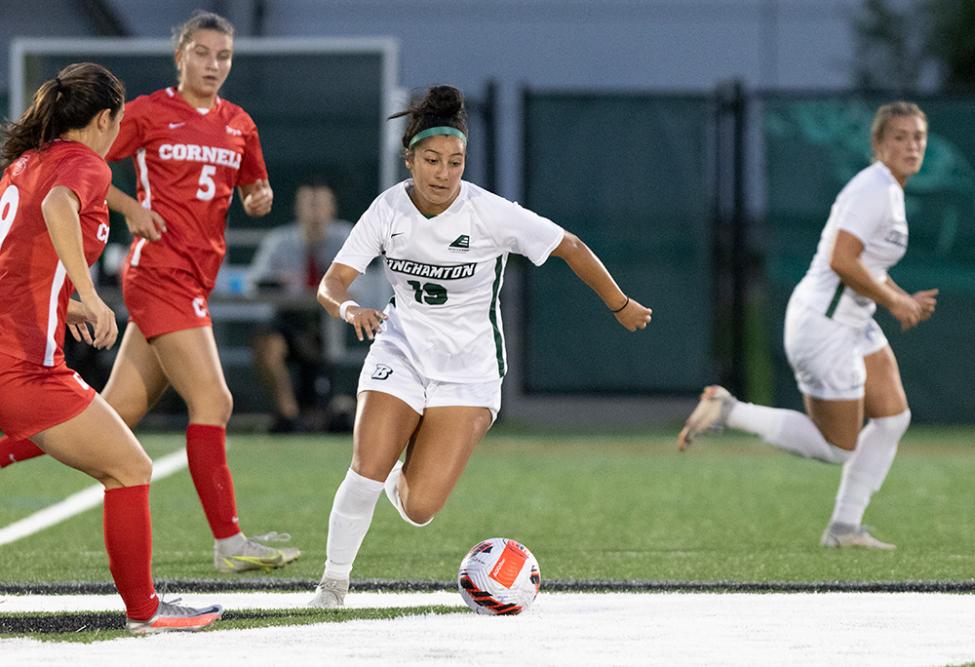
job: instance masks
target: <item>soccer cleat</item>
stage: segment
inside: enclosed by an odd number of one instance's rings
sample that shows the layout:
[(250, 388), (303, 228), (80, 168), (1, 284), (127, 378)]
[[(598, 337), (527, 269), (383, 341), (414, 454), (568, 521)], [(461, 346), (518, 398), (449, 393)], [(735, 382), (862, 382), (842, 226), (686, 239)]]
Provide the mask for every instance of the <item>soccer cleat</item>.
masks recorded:
[(349, 589), (349, 579), (337, 579), (324, 576), (316, 589), (315, 596), (308, 604), (309, 607), (318, 608), (339, 608), (344, 606), (344, 599)]
[(272, 532), (267, 534), (245, 539), (239, 547), (229, 551), (223, 550), (218, 544), (214, 544), (214, 567), (221, 572), (241, 572), (260, 569), (267, 572), (273, 569), (282, 567), (295, 560), (302, 554), (298, 548), (289, 547), (279, 548), (269, 546), (263, 542), (277, 541), (282, 542), (290, 540), (290, 535)]
[(223, 609), (220, 605), (214, 605), (204, 608), (194, 608), (181, 606), (168, 602), (160, 601), (157, 611), (150, 619), (143, 621), (126, 619), (126, 628), (131, 634), (142, 635), (176, 631), (197, 631), (205, 628), (222, 617)]
[(896, 550), (896, 545), (884, 542), (874, 537), (865, 526), (855, 527), (838, 524), (831, 524), (825, 529), (820, 542), (821, 546), (829, 548), (861, 548), (879, 550)]
[(717, 385), (712, 385), (705, 388), (702, 393), (698, 404), (686, 421), (678, 437), (678, 446), (680, 451), (684, 451), (697, 436), (709, 430), (717, 430), (725, 427), (730, 411), (738, 400), (724, 388)]

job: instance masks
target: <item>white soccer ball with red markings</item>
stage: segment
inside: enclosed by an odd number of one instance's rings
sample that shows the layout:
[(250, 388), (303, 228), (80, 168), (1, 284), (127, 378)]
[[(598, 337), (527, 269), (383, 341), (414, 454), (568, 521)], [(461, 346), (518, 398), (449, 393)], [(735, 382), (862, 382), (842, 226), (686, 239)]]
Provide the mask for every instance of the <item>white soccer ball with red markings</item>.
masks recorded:
[(495, 615), (515, 615), (527, 610), (536, 598), (540, 587), (540, 570), (536, 559), (524, 545), (507, 538), (490, 538), (473, 547), (461, 562), (458, 574), (458, 589), (466, 604), (478, 614)]

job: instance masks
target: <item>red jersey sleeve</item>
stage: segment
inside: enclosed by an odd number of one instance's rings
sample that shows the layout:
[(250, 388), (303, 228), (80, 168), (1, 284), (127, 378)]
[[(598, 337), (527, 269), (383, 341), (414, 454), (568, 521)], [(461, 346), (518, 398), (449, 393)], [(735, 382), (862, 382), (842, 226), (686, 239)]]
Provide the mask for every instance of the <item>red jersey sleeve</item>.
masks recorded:
[(141, 96), (126, 104), (124, 114), (119, 133), (106, 156), (106, 160), (111, 162), (132, 156), (142, 146), (144, 139), (144, 120), (149, 104), (148, 96)]
[(62, 186), (69, 188), (79, 199), (81, 209), (84, 210), (102, 205), (106, 196), (111, 180), (111, 171), (106, 162), (92, 152), (75, 152), (62, 160), (58, 167), (58, 176), (52, 183), (51, 188)]
[(245, 132), (245, 149), (237, 179), (237, 185), (248, 185), (260, 180), (266, 180), (268, 176), (259, 135), (256, 125), (251, 118), (247, 115), (247, 128)]

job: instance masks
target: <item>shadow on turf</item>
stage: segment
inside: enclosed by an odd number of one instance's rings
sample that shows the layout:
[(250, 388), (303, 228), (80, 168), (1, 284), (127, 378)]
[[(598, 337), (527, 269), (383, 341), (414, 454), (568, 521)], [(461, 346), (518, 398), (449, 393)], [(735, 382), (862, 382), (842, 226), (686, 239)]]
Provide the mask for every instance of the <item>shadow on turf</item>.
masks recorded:
[[(371, 618), (393, 618), (426, 614), (438, 614), (457, 613), (464, 610), (459, 608), (437, 605), (427, 606), (374, 609), (312, 609), (238, 610), (226, 611), (218, 625), (213, 629), (237, 629), (245, 627), (258, 627), (347, 621)], [(0, 615), (0, 636), (27, 636), (36, 635), (69, 640), (80, 633), (88, 635), (86, 639), (110, 639), (124, 635), (124, 617), (116, 612), (84, 612), (54, 613), (40, 613)], [(93, 637), (92, 633), (106, 633), (105, 637)]]
[[(544, 581), (541, 588), (549, 592), (741, 592), (775, 593), (870, 592), (975, 593), (975, 579), (948, 581), (835, 581), (801, 582), (672, 581), (554, 580)], [(243, 591), (284, 592), (311, 592), (319, 582), (311, 580), (254, 578), (250, 579), (215, 580), (208, 579), (162, 580), (155, 582), (160, 590), (189, 591), (196, 593)], [(113, 584), (106, 582), (33, 582), (29, 583), (0, 583), (0, 594), (23, 595), (111, 594), (117, 592)], [(457, 590), (456, 583), (444, 581), (412, 581), (361, 580), (352, 582), (353, 591), (396, 592), (432, 592)]]

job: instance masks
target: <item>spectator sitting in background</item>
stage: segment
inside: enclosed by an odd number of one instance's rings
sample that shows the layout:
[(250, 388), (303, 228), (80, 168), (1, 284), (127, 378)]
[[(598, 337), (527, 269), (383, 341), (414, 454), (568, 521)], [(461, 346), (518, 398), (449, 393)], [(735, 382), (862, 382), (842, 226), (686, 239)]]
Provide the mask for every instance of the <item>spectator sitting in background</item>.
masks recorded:
[[(301, 183), (296, 190), (294, 209), (296, 221), (270, 231), (260, 245), (251, 266), (249, 280), (258, 292), (272, 290), (294, 296), (307, 295), (312, 306), (320, 279), (352, 229), (351, 223), (335, 218), (337, 207), (334, 193), (326, 181), (315, 178)], [(259, 377), (273, 398), (275, 418), (270, 430), (277, 433), (299, 430), (302, 409), (319, 411), (330, 395), (330, 370), (324, 357), (320, 315), (316, 307), (279, 309), (273, 322), (258, 331), (252, 342), (256, 369)], [(289, 361), (297, 366), (296, 384), (291, 379)], [(313, 429), (321, 426), (320, 420), (314, 420)]]

